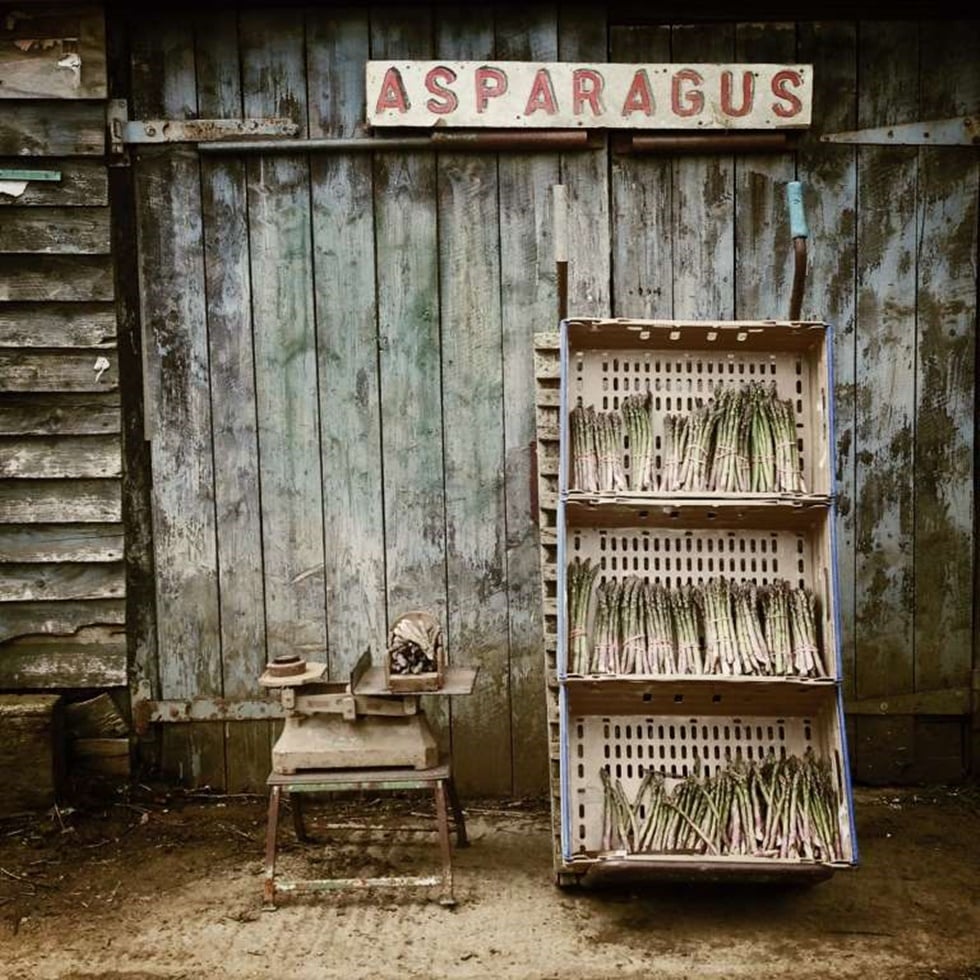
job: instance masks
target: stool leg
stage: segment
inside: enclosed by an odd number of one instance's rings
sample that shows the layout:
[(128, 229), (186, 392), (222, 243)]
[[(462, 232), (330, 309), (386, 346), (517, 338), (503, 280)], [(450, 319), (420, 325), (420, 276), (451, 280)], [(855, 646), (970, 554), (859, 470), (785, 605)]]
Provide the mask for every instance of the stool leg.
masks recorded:
[(450, 777), (446, 784), (449, 802), (453, 812), (456, 827), (457, 847), (461, 848), (469, 846), (464, 817), (455, 787), (454, 780)]
[(281, 796), (281, 787), (273, 786), (270, 791), (268, 813), (265, 862), (265, 876), (263, 889), (264, 897), (264, 907), (269, 910), (275, 910), (275, 870), (279, 812)]
[(291, 792), (290, 795), (290, 801), (292, 810), (293, 824), (297, 840), (301, 842), (308, 842), (310, 838), (306, 830), (303, 811), (302, 793)]
[(434, 785), (436, 813), (443, 869), (443, 890), (439, 900), (442, 906), (452, 906), (456, 905), (453, 893), (453, 877), (451, 851), (448, 822), (446, 785), (444, 780), (437, 780)]

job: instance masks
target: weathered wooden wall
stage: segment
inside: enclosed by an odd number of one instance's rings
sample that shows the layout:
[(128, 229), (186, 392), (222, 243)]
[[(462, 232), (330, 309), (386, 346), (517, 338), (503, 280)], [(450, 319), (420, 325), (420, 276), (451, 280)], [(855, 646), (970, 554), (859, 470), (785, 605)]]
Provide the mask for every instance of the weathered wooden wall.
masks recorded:
[(99, 6), (0, 5), (0, 169), (59, 171), (59, 182), (34, 181), (0, 191), (0, 690), (123, 687), (126, 683), (124, 538), (121, 517), (121, 427), (105, 137), (106, 59), (104, 19)]
[[(429, 608), (446, 624), (452, 660), (482, 667), (476, 694), (445, 711), (464, 791), (519, 794), (544, 790), (546, 757), (538, 570), (530, 498), (533, 415), (532, 334), (554, 325), (555, 291), (550, 234), (550, 187), (559, 180), (568, 187), (571, 237), (570, 309), (579, 314), (714, 318), (786, 316), (791, 261), (783, 186), (796, 177), (806, 184), (811, 261), (803, 315), (835, 324), (840, 574), (851, 734), (858, 777), (873, 781), (957, 778), (965, 768), (973, 643), (974, 510), (973, 463), (978, 164), (975, 150), (859, 147), (820, 143), (820, 133), (977, 111), (977, 22), (792, 23), (637, 26), (610, 22), (603, 9), (532, 3), (470, 12), (439, 5), (261, 10), (129, 18), (132, 117), (290, 116), (309, 137), (363, 134), (363, 62), (369, 57), (631, 61), (796, 61), (815, 64), (814, 124), (795, 153), (638, 158), (608, 152), (470, 155), (448, 153), (199, 155), (189, 146), (144, 148), (133, 155), (145, 369), (146, 426), (152, 440), (152, 549), (156, 618), (137, 643), (136, 673), (156, 698), (251, 698), (265, 658), (291, 648), (328, 660), (331, 676), (341, 676), (364, 647), (382, 650), (387, 622), (406, 608)], [(270, 723), (166, 725), (161, 760), (167, 772), (232, 789), (259, 786), (267, 771)]]

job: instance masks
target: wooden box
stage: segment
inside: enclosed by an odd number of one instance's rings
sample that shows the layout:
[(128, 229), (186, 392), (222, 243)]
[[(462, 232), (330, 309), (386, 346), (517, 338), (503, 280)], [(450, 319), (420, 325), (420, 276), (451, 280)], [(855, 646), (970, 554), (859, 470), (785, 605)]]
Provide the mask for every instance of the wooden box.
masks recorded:
[[(388, 647), (385, 653), (384, 663), (386, 686), (391, 693), (400, 694), (431, 693), (442, 689), (445, 679), (445, 653), (441, 629), (435, 619), (428, 613), (420, 611), (406, 613), (395, 621), (389, 634)], [(423, 625), (434, 639), (435, 663), (435, 670), (418, 673), (401, 673), (394, 671), (392, 663), (392, 650), (395, 639), (395, 632), (400, 622), (410, 618)]]

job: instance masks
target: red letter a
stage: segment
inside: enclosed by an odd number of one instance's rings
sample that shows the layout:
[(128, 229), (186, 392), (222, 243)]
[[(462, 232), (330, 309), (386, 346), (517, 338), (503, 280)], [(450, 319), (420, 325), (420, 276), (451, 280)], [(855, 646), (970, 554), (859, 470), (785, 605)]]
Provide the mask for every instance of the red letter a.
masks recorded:
[(404, 88), (400, 73), (396, 67), (390, 67), (386, 72), (376, 105), (376, 112), (380, 113), (387, 109), (395, 109), (402, 113), (407, 112), (410, 106), (409, 100)]

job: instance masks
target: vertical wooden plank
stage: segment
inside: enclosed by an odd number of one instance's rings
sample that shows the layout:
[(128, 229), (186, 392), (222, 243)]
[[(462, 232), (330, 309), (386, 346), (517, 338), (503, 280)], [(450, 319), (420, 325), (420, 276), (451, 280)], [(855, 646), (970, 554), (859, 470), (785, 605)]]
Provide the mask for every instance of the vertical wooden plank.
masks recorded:
[(853, 22), (801, 23), (799, 27), (799, 60), (813, 65), (814, 77), (821, 79), (814, 92), (813, 125), (803, 138), (798, 154), (798, 174), (805, 183), (804, 195), (808, 228), (808, 276), (801, 309), (804, 319), (824, 320), (832, 325), (835, 384), (836, 528), (844, 692), (846, 697), (855, 698), (855, 443), (855, 286), (857, 183), (855, 146), (819, 142), (819, 134), (853, 130), (857, 125), (857, 32)]
[[(785, 190), (787, 183), (796, 177), (792, 154), (740, 154), (735, 161), (735, 286), (734, 315), (741, 319), (785, 318), (788, 314), (793, 271), (793, 250), (790, 236)], [(747, 63), (793, 63), (796, 53), (796, 25), (788, 23), (737, 24), (735, 39), (735, 61)], [(735, 75), (733, 99), (741, 99), (741, 77)], [(768, 98), (767, 92), (755, 92), (755, 99)]]
[[(915, 571), (915, 688), (924, 691), (970, 685), (973, 635), (974, 517), (974, 433), (977, 285), (978, 163), (976, 149), (945, 147), (919, 150), (917, 290), (914, 567)], [(980, 46), (980, 24), (975, 21), (923, 22), (920, 39), (921, 65), (920, 71), (921, 115), (926, 119), (971, 113), (980, 103), (980, 74), (976, 69), (976, 53)], [(921, 771), (932, 771), (935, 752), (941, 760), (960, 753), (962, 741), (959, 725), (932, 726), (931, 731), (919, 722), (916, 731), (916, 761)]]
[[(673, 165), (674, 317), (731, 319), (734, 314), (735, 271), (734, 210), (734, 183), (735, 165), (732, 157), (720, 155), (677, 157)], [(725, 62), (734, 58), (734, 29), (732, 24), (707, 24), (694, 26), (674, 26), (671, 35), (671, 60), (677, 62)]]
[[(673, 244), (671, 232), (671, 160), (667, 157), (614, 155), (611, 162), (612, 227), (612, 311), (615, 316), (670, 319), (673, 307)], [(670, 30), (667, 26), (621, 27), (612, 28), (610, 34), (610, 60), (623, 63), (670, 62)]]
[[(182, 147), (146, 148), (135, 157), (141, 293), (147, 367), (146, 411), (152, 434), (152, 506), (159, 657), (160, 695), (168, 699), (222, 694), (210, 410), (199, 170), (195, 152)], [(142, 23), (133, 39), (133, 111), (138, 116), (189, 117), (197, 111), (192, 32), (187, 27), (156, 21)], [(224, 785), (224, 755), (221, 725), (187, 726), (179, 732), (165, 725), (162, 735), (162, 764), (165, 770), (193, 783)]]
[[(440, 271), (440, 306), (442, 345), (448, 588), (448, 641), (454, 660), (480, 667), (475, 694), (452, 705), (454, 771), (462, 791), (496, 795), (509, 794), (512, 786), (510, 708), (503, 454), (503, 397), (497, 160), (492, 155), (447, 153), (439, 155), (437, 188)], [(493, 23), (486, 11), (464, 12), (442, 11), (436, 30), (436, 56), (451, 60), (486, 60), (494, 58)]]
[[(913, 458), (915, 395), (915, 272), (916, 150), (902, 147), (860, 147), (858, 151), (858, 201), (856, 368), (856, 476), (857, 696), (863, 697), (910, 692), (913, 688)], [(905, 23), (879, 22), (860, 24), (858, 126), (878, 126), (919, 118), (917, 69), (919, 49), (916, 25)], [(861, 718), (857, 777), (875, 781), (900, 777), (909, 764), (913, 740), (911, 719)], [(885, 73), (878, 69), (886, 62), (892, 67)]]
[[(225, 698), (235, 700), (256, 697), (256, 680), (266, 660), (255, 383), (254, 379), (245, 162), (242, 158), (205, 156), (200, 160), (210, 365), (223, 691)], [(236, 18), (224, 13), (206, 13), (195, 20), (195, 51), (199, 116), (206, 118), (240, 118), (243, 112)], [(270, 722), (225, 723), (227, 788), (229, 792), (255, 791), (263, 787), (269, 768)]]
[[(557, 322), (552, 225), (551, 189), (559, 180), (559, 166), (554, 154), (536, 154), (501, 154), (498, 162), (501, 298), (503, 341), (503, 414), (505, 459), (506, 555), (509, 630), (513, 791), (515, 796), (538, 795), (546, 789), (548, 746), (541, 599), (535, 513), (531, 509), (531, 447), (535, 439), (533, 334)], [(519, 11), (509, 7), (496, 13), (496, 56), (503, 60), (557, 60), (557, 10), (553, 3), (527, 4)]]
[[(375, 212), (382, 446), (384, 457), (384, 505), (386, 544), (386, 585), (388, 622), (411, 609), (428, 609), (445, 627), (447, 610), (444, 476), (441, 380), (439, 271), (436, 216), (436, 159), (423, 153), (378, 154), (374, 162)], [(371, 53), (374, 58), (400, 57), (422, 59), (432, 56), (432, 22), (428, 6), (387, 6), (371, 10)], [(426, 708), (436, 728), (445, 739), (449, 713), (439, 699)]]
[[(266, 638), (269, 657), (293, 651), (312, 659), (323, 659), (327, 649), (323, 570), (323, 513), (322, 500), (308, 160), (305, 156), (278, 154), (248, 159), (248, 189), (252, 300), (266, 609)], [(289, 11), (246, 12), (241, 15), (240, 32), (245, 116), (289, 116), (307, 133), (304, 23)]]
[[(331, 677), (342, 680), (364, 648), (370, 647), (378, 664), (385, 648), (384, 522), (382, 500), (383, 477), (380, 438), (377, 329), (375, 296), (374, 219), (371, 158), (364, 154), (321, 154), (310, 157), (320, 398), (320, 416), (326, 558), (327, 632), (331, 640), (328, 663)], [(369, 54), (369, 19), (365, 9), (353, 7), (307, 14), (307, 67), (312, 137), (351, 137), (362, 132), (364, 116), (364, 64)]]
[[(610, 313), (611, 248), (608, 162), (605, 152), (594, 150), (561, 155), (561, 181), (567, 188), (568, 214), (568, 309), (571, 316), (604, 316)], [(606, 62), (608, 55), (607, 18), (604, 8), (576, 3), (563, 3), (559, 9), (558, 56), (562, 62)]]

